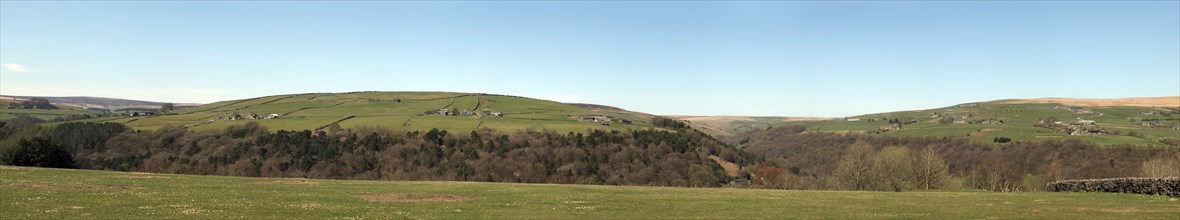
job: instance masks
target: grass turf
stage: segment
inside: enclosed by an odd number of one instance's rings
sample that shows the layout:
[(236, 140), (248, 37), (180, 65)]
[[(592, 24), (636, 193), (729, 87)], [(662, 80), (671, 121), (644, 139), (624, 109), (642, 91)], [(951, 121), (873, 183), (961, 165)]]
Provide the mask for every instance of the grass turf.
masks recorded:
[(293, 179), (178, 175), (0, 166), (0, 215), (5, 218), (42, 219), (90, 218), (94, 219), (161, 218), (235, 218), (239, 219), (308, 218), (434, 218), (457, 219), (484, 218), (517, 219), (646, 219), (691, 218), (700, 219), (819, 218), (854, 219), (870, 218), (973, 219), (991, 218), (1012, 219), (1176, 219), (1180, 214), (1180, 203), (1176, 198), (1125, 194), (1091, 193), (892, 192), (804, 191), (702, 188), (689, 188), (450, 182), (366, 181)]

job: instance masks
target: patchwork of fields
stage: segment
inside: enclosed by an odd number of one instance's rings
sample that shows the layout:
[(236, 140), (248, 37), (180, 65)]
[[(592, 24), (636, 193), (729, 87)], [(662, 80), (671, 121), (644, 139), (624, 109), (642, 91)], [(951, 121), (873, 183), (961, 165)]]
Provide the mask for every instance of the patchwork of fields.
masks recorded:
[[(322, 93), (283, 95), (217, 102), (183, 110), (171, 115), (96, 118), (82, 121), (122, 123), (136, 129), (154, 129), (167, 125), (180, 125), (196, 130), (219, 130), (228, 126), (256, 122), (273, 130), (317, 130), (336, 122), (341, 128), (378, 127), (398, 131), (428, 130), (435, 128), (456, 132), (465, 132), (481, 128), (488, 128), (509, 132), (528, 129), (546, 129), (561, 132), (584, 132), (588, 129), (619, 130), (651, 128), (650, 115), (611, 108), (585, 108), (569, 104), (521, 97), (472, 93), (422, 92), (354, 92), (350, 93)], [(935, 109), (871, 114), (834, 119), (816, 118), (718, 116), (701, 117), (685, 116), (677, 117), (690, 121), (701, 131), (716, 136), (730, 136), (754, 129), (795, 124), (804, 125), (811, 131), (874, 133), (889, 136), (963, 137), (987, 143), (1000, 137), (1018, 141), (1030, 141), (1076, 139), (1103, 144), (1128, 144), (1148, 146), (1169, 146), (1167, 138), (1175, 139), (1171, 144), (1180, 143), (1180, 108), (1169, 106), (1069, 106), (1057, 103), (1025, 103), (1008, 100), (965, 104)], [(58, 110), (20, 109), (0, 109), (0, 121), (11, 119), (18, 114), (25, 114), (44, 119), (70, 115), (95, 114), (99, 112), (67, 108)], [(1043, 120), (1053, 118), (1064, 126), (1073, 126), (1079, 129), (1094, 129), (1096, 133), (1080, 132), (1071, 133), (1038, 125)], [(276, 119), (228, 120), (235, 115), (246, 116), (252, 113), (261, 118), (274, 114)], [(449, 116), (432, 113), (441, 109), (456, 111), (470, 110), (471, 114)], [(613, 121), (608, 124), (583, 120), (590, 116), (606, 116)], [(1180, 104), (1179, 97), (1159, 97), (1151, 100), (1169, 100), (1173, 98)], [(1092, 122), (1094, 125), (1076, 126), (1078, 122)], [(486, 114), (492, 112), (503, 113), (497, 116)], [(620, 123), (623, 119), (631, 123)]]
[(547, 219), (618, 219), (684, 218), (705, 219), (828, 218), (847, 219), (879, 218), (936, 219), (960, 218), (1085, 219), (1173, 219), (1180, 214), (1180, 201), (1170, 197), (1108, 193), (1045, 193), (939, 192), (866, 192), (647, 187), (454, 182), (356, 181), (177, 175), (0, 166), (0, 198), (5, 198), (0, 209), (0, 216), (11, 218), (57, 219), (70, 218), (124, 219), (131, 218), (234, 218), (247, 219), (270, 218), (431, 218), (466, 219), (476, 218)]
[[(228, 126), (256, 122), (273, 130), (316, 130), (335, 123), (346, 129), (360, 126), (405, 131), (443, 129), (454, 132), (465, 132), (481, 128), (495, 129), (509, 132), (527, 129), (546, 129), (561, 132), (584, 132), (588, 129), (613, 130), (640, 129), (651, 127), (648, 116), (630, 112), (593, 110), (556, 102), (519, 97), (481, 94), (434, 92), (355, 92), (351, 93), (281, 95), (212, 103), (181, 111), (173, 115), (109, 118), (91, 120), (123, 123), (135, 129), (153, 129), (168, 125), (181, 125), (197, 130), (218, 130)], [(608, 124), (585, 122), (578, 117), (592, 115), (609, 117), (615, 121)], [(261, 118), (274, 114), (279, 117), (273, 119), (248, 119), (230, 120), (234, 115), (245, 116), (253, 113)], [(471, 110), (474, 114), (448, 116), (436, 113), (441, 109), (456, 111)], [(484, 114), (492, 112), (502, 113), (498, 116)], [(632, 123), (617, 123), (624, 119)]]
[(14, 118), (18, 115), (25, 114), (37, 118), (45, 120), (50, 120), (58, 117), (62, 117), (72, 115), (81, 115), (85, 114), (96, 115), (100, 114), (101, 112), (82, 109), (76, 107), (62, 106), (57, 106), (62, 109), (45, 110), (47, 109), (9, 109), (8, 107), (11, 105), (12, 101), (4, 100), (0, 100), (0, 121), (6, 121)]
[[(991, 142), (996, 138), (1003, 137), (1018, 141), (1030, 141), (1076, 139), (1094, 142), (1101, 145), (1121, 144), (1169, 146), (1160, 141), (1166, 138), (1180, 139), (1180, 108), (1152, 107), (1071, 107), (1058, 104), (1015, 104), (973, 103), (937, 109), (870, 114), (830, 120), (802, 121), (768, 120), (755, 120), (735, 121), (724, 129), (738, 130), (797, 124), (806, 126), (809, 131), (865, 133), (877, 133), (888, 136), (964, 137), (977, 141)], [(1044, 119), (1055, 118), (1063, 123), (1068, 124), (1086, 120), (1094, 122), (1092, 126), (1108, 133), (1074, 135), (1048, 128), (1035, 126)], [(895, 123), (899, 125), (900, 129), (885, 129)], [(1145, 125), (1144, 122), (1159, 122), (1155, 125)], [(953, 118), (944, 121), (948, 117)]]

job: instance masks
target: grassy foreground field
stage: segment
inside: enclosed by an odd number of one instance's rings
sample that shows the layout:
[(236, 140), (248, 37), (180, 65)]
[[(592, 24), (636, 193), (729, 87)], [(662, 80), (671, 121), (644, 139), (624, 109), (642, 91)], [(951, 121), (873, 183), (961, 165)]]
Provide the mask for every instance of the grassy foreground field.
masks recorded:
[(269, 218), (462, 218), (550, 219), (555, 218), (662, 218), (742, 219), (759, 218), (945, 218), (1126, 219), (1176, 219), (1180, 214), (1180, 202), (1175, 198), (1140, 195), (1096, 193), (880, 192), (792, 191), (779, 190), (715, 189), (492, 183), (354, 181), (175, 175), (0, 166), (0, 218), (103, 218), (231, 218), (246, 219)]

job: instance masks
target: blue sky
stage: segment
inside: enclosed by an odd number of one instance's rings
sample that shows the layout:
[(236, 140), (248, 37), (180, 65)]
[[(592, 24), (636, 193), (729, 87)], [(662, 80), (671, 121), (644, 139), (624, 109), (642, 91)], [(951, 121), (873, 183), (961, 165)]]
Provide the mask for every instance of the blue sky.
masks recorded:
[(293, 93), (367, 91), (447, 91), (507, 94), (562, 101), (604, 104), (655, 114), (704, 115), (841, 116), (890, 111), (933, 108), (968, 102), (1010, 98), (1061, 97), (1102, 98), (1180, 95), (1180, 1), (1102, 2), (1045, 1), (785, 2), (548, 2), (526, 1), (494, 2), (200, 2), (0, 2), (0, 95), (93, 96), (195, 103)]

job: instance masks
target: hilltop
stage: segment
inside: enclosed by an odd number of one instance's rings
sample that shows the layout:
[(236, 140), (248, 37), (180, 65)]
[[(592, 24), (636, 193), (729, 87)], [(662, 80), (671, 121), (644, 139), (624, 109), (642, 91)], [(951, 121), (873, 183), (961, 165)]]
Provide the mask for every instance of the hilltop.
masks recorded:
[(1070, 106), (1101, 107), (1180, 107), (1180, 96), (1163, 96), (1161, 97), (1120, 98), (1106, 99), (1089, 99), (1067, 98), (1048, 98), (1026, 99), (1009, 99), (990, 101), (985, 103), (998, 104), (1051, 104), (1055, 103)]
[(179, 125), (199, 130), (214, 130), (237, 124), (256, 122), (273, 130), (312, 130), (341, 128), (374, 127), (404, 131), (437, 129), (455, 132), (467, 132), (481, 128), (509, 131), (532, 129), (544, 129), (565, 132), (584, 132), (588, 129), (617, 130), (650, 128), (650, 115), (609, 108), (586, 108), (575, 105), (544, 100), (513, 96), (476, 93), (427, 92), (352, 92), (348, 93), (318, 93), (279, 95), (217, 102), (179, 111), (172, 114), (106, 119), (102, 121), (119, 122), (138, 129), (153, 129), (168, 125)]

